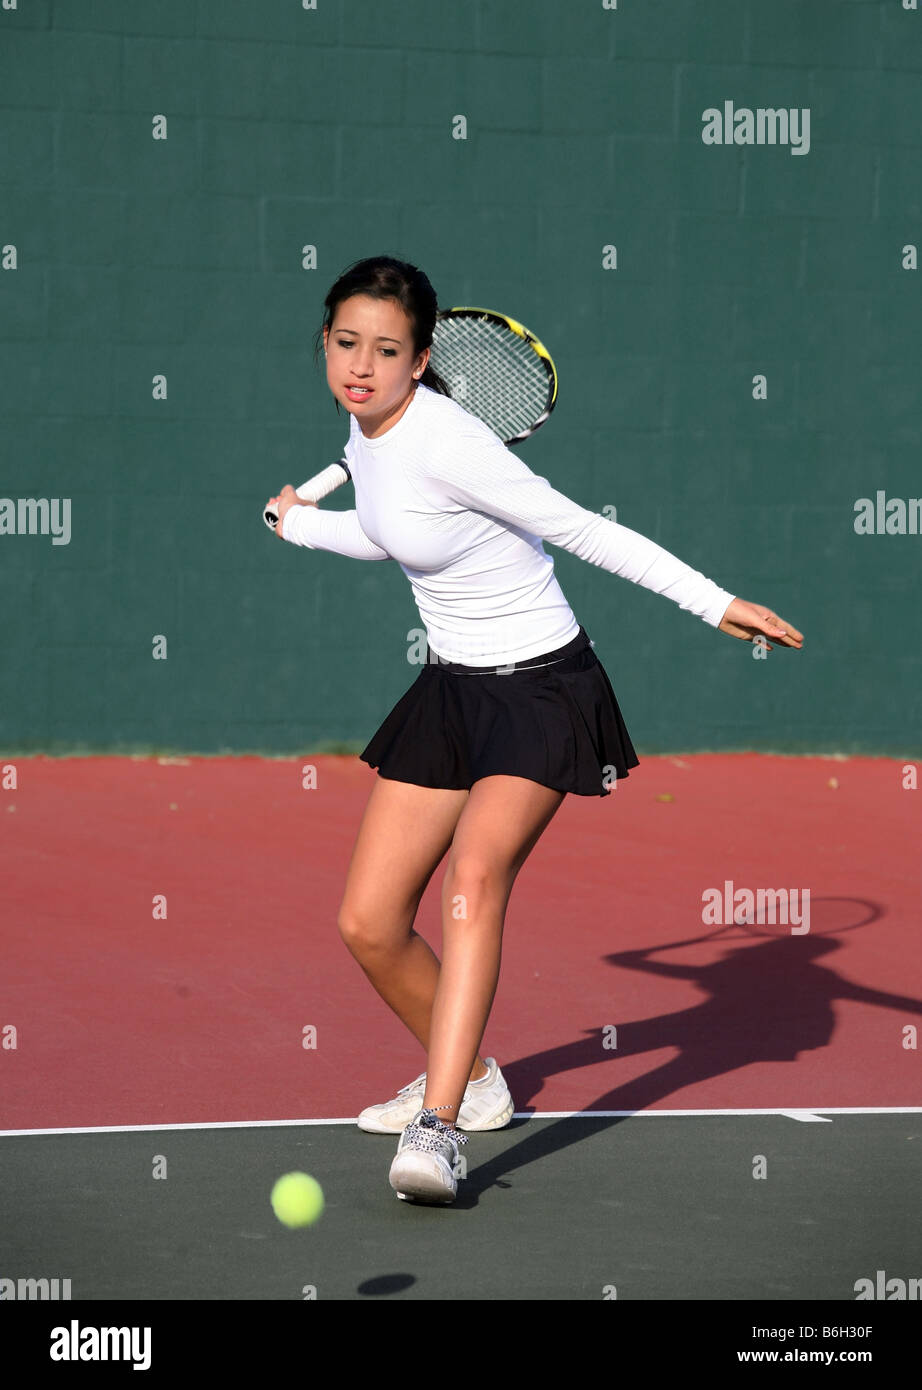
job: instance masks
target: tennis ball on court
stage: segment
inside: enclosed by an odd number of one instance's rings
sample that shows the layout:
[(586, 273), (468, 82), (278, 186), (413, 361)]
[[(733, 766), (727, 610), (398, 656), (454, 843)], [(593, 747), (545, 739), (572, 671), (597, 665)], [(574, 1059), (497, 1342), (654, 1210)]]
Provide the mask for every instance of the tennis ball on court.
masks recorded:
[(278, 1220), (287, 1227), (295, 1229), (310, 1225), (317, 1221), (323, 1212), (325, 1203), (322, 1189), (316, 1179), (302, 1172), (293, 1172), (281, 1176), (274, 1184), (270, 1197), (271, 1205)]

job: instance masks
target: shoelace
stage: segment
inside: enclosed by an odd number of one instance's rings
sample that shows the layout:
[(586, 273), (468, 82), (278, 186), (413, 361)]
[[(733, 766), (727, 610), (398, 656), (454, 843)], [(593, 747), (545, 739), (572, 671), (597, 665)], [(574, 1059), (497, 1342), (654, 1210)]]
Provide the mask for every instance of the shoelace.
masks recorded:
[(447, 1136), (460, 1146), (468, 1142), (468, 1136), (442, 1122), (431, 1109), (423, 1109), (418, 1122), (408, 1125), (409, 1137), (414, 1146), (431, 1151), (440, 1150)]
[(426, 1080), (426, 1073), (424, 1072), (418, 1076), (415, 1080), (400, 1088), (397, 1094), (401, 1095), (409, 1093), (418, 1087), (418, 1086)]

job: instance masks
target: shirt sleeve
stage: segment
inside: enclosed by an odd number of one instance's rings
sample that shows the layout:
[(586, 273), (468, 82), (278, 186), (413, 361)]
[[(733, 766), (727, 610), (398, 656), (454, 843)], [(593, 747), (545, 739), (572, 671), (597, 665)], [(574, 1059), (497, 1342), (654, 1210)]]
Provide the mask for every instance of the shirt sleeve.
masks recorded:
[(578, 505), (533, 472), (496, 437), (469, 432), (433, 451), (426, 471), (439, 482), (448, 498), (505, 522), (571, 552), (588, 562), (670, 599), (716, 629), (735, 596), (640, 533)]
[(325, 550), (362, 560), (389, 560), (391, 556), (371, 540), (362, 530), (356, 511), (325, 511), (313, 506), (295, 505), (286, 513), (282, 526), (282, 539), (307, 548)]

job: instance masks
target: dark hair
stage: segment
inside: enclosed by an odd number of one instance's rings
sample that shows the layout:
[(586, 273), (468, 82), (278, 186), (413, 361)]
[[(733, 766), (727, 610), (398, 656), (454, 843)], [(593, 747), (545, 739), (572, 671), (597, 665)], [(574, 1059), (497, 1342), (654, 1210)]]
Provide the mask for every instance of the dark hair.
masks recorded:
[[(431, 346), (438, 308), (436, 293), (424, 272), (409, 263), (387, 256), (380, 256), (356, 261), (345, 269), (325, 297), (325, 313), (322, 325), (315, 338), (315, 363), (319, 360), (323, 345), (323, 329), (331, 327), (339, 303), (360, 293), (379, 300), (396, 300), (407, 315), (412, 325), (415, 356)], [(429, 361), (420, 379), (422, 384), (443, 395), (450, 396), (449, 387)]]

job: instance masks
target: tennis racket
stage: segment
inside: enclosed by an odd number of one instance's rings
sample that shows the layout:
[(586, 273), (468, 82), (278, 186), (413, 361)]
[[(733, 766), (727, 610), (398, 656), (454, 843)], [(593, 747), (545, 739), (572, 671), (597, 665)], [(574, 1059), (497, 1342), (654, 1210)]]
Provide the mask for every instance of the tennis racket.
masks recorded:
[[(786, 911), (777, 910), (779, 905), (757, 900), (750, 909), (739, 904), (731, 909), (730, 920), (692, 937), (647, 948), (651, 954), (707, 942), (741, 940), (749, 938), (784, 938), (793, 935), (838, 936), (878, 921), (883, 914), (875, 904), (859, 898), (837, 898), (822, 896), (810, 901), (809, 933), (794, 932)], [(797, 902), (798, 912), (803, 904)]]
[[(556, 402), (558, 381), (554, 362), (544, 345), (521, 323), (503, 314), (475, 307), (456, 307), (438, 314), (429, 360), (445, 382), (454, 400), (489, 427), (507, 445), (515, 445), (530, 436), (547, 421)], [(302, 501), (317, 502), (352, 478), (345, 459), (339, 459), (295, 490)], [(264, 510), (265, 524), (274, 530), (279, 515), (271, 505)]]

